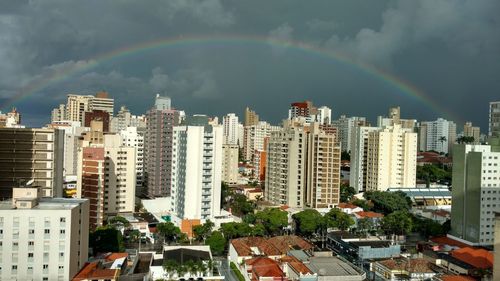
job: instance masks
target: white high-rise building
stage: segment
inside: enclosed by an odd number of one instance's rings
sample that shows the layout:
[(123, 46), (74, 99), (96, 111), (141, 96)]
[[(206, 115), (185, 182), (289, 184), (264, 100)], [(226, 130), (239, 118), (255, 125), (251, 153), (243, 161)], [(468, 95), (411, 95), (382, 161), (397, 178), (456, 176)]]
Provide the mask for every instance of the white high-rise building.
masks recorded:
[(76, 175), (77, 163), (77, 155), (79, 139), (83, 133), (89, 131), (90, 129), (86, 127), (81, 127), (80, 122), (76, 121), (55, 121), (50, 124), (50, 127), (65, 131), (64, 132), (64, 145), (63, 176)]
[(222, 168), (222, 181), (228, 184), (237, 184), (238, 180), (238, 153), (239, 149), (238, 145), (232, 144), (223, 144), (222, 151), (223, 151)]
[(73, 121), (77, 121), (84, 125), (85, 117), (85, 112), (91, 111), (91, 101), (94, 97), (91, 95), (81, 95), (69, 94), (67, 98), (66, 113), (65, 120)]
[(351, 152), (352, 148), (351, 147), (352, 139), (354, 132), (353, 132), (356, 126), (367, 126), (366, 117), (357, 117), (355, 116), (351, 117), (347, 117), (342, 114), (338, 120), (333, 121), (333, 125), (337, 128), (339, 143), (340, 141), (342, 151)]
[(124, 106), (122, 106), (116, 116), (112, 117), (110, 123), (110, 131), (115, 133), (124, 130), (128, 127), (146, 128), (146, 119), (145, 115), (136, 116), (131, 114), (129, 110)]
[(66, 105), (64, 104), (60, 104), (58, 108), (53, 109), (51, 115), (51, 122), (61, 121), (66, 120)]
[(233, 113), (229, 113), (223, 117), (223, 127), (224, 143), (227, 144), (238, 144), (238, 139), (239, 135), (238, 126), (239, 122), (238, 121), (238, 116), (237, 116)]
[[(426, 148), (420, 150), (428, 151), (432, 150), (441, 153), (445, 154), (449, 152), (449, 142), (454, 140), (453, 133), (449, 129), (454, 127), (449, 123), (454, 123), (441, 118), (436, 119), (438, 120), (433, 121), (421, 122), (421, 133), (422, 137), (420, 142), (420, 148)], [(425, 134), (425, 140), (424, 138), (422, 134)]]
[(368, 132), (367, 161), (366, 191), (384, 191), (391, 187), (416, 187), (416, 167), (417, 145), (417, 134), (410, 129), (402, 129), (400, 124), (396, 124), (377, 131)]
[(351, 141), (350, 166), (350, 186), (354, 187), (357, 192), (361, 192), (365, 190), (366, 186), (366, 181), (367, 173), (366, 169), (367, 163), (368, 137), (369, 133), (374, 131), (381, 130), (377, 127), (355, 126), (353, 130)]
[(278, 131), (282, 128), (278, 126), (273, 126), (268, 123), (264, 121), (259, 121), (257, 125), (247, 126), (244, 131), (244, 138), (243, 153), (245, 160), (251, 160), (254, 158), (253, 155), (256, 150), (263, 150), (264, 144), (264, 138), (270, 136), (271, 132)]
[(321, 124), (331, 124), (332, 119), (331, 118), (332, 112), (330, 108), (326, 106), (322, 106), (318, 108), (317, 111), (316, 121), (320, 123)]
[(12, 200), (0, 202), (0, 280), (70, 280), (84, 265), (88, 258), (89, 238), (89, 201), (81, 199), (43, 198), (40, 189), (33, 187), (13, 188)]
[(216, 125), (209, 125), (208, 117), (203, 115), (187, 116), (182, 126), (175, 126), (173, 132), (173, 144), (172, 165), (171, 170), (172, 188), (170, 204), (170, 209), (175, 216), (182, 219), (210, 219), (220, 215), (221, 204), (220, 200), (221, 188), (223, 130), (222, 126)]
[(113, 116), (114, 112), (114, 99), (109, 97), (109, 93), (102, 91), (104, 92), (97, 92), (95, 96), (90, 99), (90, 106), (89, 104), (90, 109), (89, 111), (99, 110), (104, 111), (108, 113), (110, 117)]
[(120, 135), (122, 139), (122, 144), (125, 146), (132, 147), (135, 149), (136, 161), (135, 159), (136, 165), (135, 169), (136, 179), (136, 191), (140, 191), (143, 187), (144, 177), (144, 140), (145, 128), (137, 127), (128, 127), (124, 130), (120, 131)]
[(239, 123), (238, 126), (238, 144), (239, 148), (243, 148), (244, 140), (244, 128), (243, 124)]

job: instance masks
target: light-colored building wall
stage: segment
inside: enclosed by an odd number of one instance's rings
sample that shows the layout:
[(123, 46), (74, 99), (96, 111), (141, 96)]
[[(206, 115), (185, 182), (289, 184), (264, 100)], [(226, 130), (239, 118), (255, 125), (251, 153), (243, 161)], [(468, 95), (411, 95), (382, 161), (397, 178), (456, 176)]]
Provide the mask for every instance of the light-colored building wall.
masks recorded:
[(489, 113), (489, 136), (492, 137), (490, 136), (500, 137), (500, 101), (496, 101), (494, 102), (490, 102)]
[(339, 143), (340, 141), (342, 151), (352, 152), (352, 139), (354, 136), (354, 131), (356, 127), (362, 126), (366, 126), (367, 122), (365, 117), (357, 117), (355, 116), (351, 117), (347, 117), (343, 114), (339, 119), (333, 121), (333, 125), (337, 128), (338, 137)]
[(237, 116), (233, 113), (229, 113), (223, 117), (223, 129), (224, 143), (227, 144), (238, 144), (239, 129), (238, 126), (239, 122), (238, 121), (238, 116)]
[(397, 124), (378, 131), (369, 132), (368, 137), (367, 164), (367, 178), (366, 189), (370, 191), (384, 191), (391, 187), (411, 187), (416, 186), (416, 166), (417, 144), (417, 135), (410, 130), (401, 128), (401, 125)]
[(375, 127), (355, 126), (353, 130), (353, 135), (351, 141), (350, 176), (350, 184), (357, 192), (361, 192), (366, 189), (367, 167), (368, 136), (370, 132), (379, 130), (381, 128)]
[(222, 181), (228, 184), (236, 184), (238, 181), (238, 145), (232, 144), (223, 144), (222, 149), (223, 153), (222, 164)]
[(473, 126), (471, 122), (467, 122), (464, 124), (463, 131), (463, 136), (468, 137), (473, 137), (474, 139), (474, 144), (480, 144), (480, 128), (475, 126)]
[(123, 146), (133, 147), (135, 150), (136, 159), (135, 160), (136, 165), (135, 169), (136, 179), (136, 191), (142, 191), (144, 184), (144, 140), (145, 128), (137, 127), (128, 127), (124, 130), (120, 131), (120, 135), (122, 139)]
[[(89, 207), (89, 200), (75, 199), (49, 198), (36, 198), (36, 192), (32, 192), (35, 198), (27, 198), (33, 188), (22, 188), (26, 190), (23, 195), (24, 202), (17, 202), (17, 208), (13, 208), (13, 201), (0, 202), (0, 280), (70, 280), (83, 266), (88, 259)], [(31, 207), (23, 207), (23, 203), (28, 203), (29, 200)]]
[(196, 115), (198, 116), (187, 117), (185, 121), (186, 126), (178, 126), (174, 127), (173, 136), (173, 146), (174, 152), (172, 156), (172, 190), (170, 211), (176, 216), (180, 218), (195, 219), (212, 219), (216, 216), (220, 215), (220, 194), (221, 190), (223, 130), (222, 126), (216, 125), (208, 125), (208, 119), (206, 116)]
[(282, 129), (278, 126), (273, 126), (266, 122), (262, 121), (257, 124), (258, 125), (246, 126), (244, 129), (244, 138), (243, 153), (245, 160), (249, 161), (253, 160), (255, 151), (262, 150), (264, 149), (264, 138), (269, 137), (272, 132)]
[(91, 106), (90, 108), (91, 101), (94, 97), (90, 95), (80, 95), (70, 94), (67, 96), (66, 113), (66, 120), (73, 121), (77, 121), (83, 124), (85, 120), (85, 112), (91, 111)]
[[(425, 134), (425, 145), (423, 151), (434, 151), (445, 154), (449, 152), (449, 142), (453, 141), (453, 132), (450, 132), (451, 122), (441, 118), (434, 121), (422, 122), (421, 125), (420, 132)], [(425, 132), (422, 132), (424, 126), (425, 128)], [(454, 132), (455, 136), (456, 138), (456, 132)]]
[(451, 221), (451, 234), (456, 237), (478, 245), (492, 245), (494, 241), (495, 229), (494, 223), (495, 217), (494, 212), (500, 212), (500, 172), (500, 138), (489, 139), (489, 145), (473, 145), (457, 144), (454, 149), (453, 168), (452, 210)]

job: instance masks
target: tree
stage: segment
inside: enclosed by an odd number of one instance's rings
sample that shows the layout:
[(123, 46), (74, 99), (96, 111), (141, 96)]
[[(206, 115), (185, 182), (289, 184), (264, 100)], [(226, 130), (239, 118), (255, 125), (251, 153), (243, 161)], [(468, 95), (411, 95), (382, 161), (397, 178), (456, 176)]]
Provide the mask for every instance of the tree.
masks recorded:
[(113, 226), (116, 228), (125, 228), (130, 226), (130, 222), (125, 218), (121, 216), (116, 216), (112, 218), (108, 221), (108, 224)]
[(427, 238), (435, 236), (441, 236), (446, 234), (447, 232), (444, 226), (433, 220), (426, 218), (413, 216), (413, 223), (414, 227), (413, 229), (414, 231), (418, 231), (421, 235)]
[(367, 195), (365, 191), (365, 195), (373, 204), (373, 211), (382, 213), (385, 215), (398, 211), (404, 210), (407, 211), (411, 208), (411, 200), (407, 197), (405, 193), (401, 192), (387, 192), (375, 191), (368, 194)]
[(207, 220), (204, 224), (200, 225), (197, 225), (193, 227), (193, 231), (195, 238), (199, 241), (204, 241), (211, 233), (214, 226), (214, 223), (209, 220)]
[(351, 203), (359, 207), (363, 208), (364, 211), (370, 211), (373, 206), (370, 205), (368, 201), (360, 199), (354, 199)]
[(257, 223), (262, 223), (265, 228), (268, 235), (275, 235), (280, 233), (282, 229), (288, 225), (288, 213), (278, 208), (267, 208), (264, 210), (256, 213), (256, 219)]
[(474, 143), (475, 140), (474, 137), (470, 136), (460, 136), (462, 137), (457, 138), (457, 142), (460, 144), (467, 144)]
[(221, 232), (217, 231), (215, 231), (206, 239), (206, 244), (209, 245), (211, 250), (214, 255), (222, 255), (224, 252), (227, 241), (225, 237), (223, 236)]
[(233, 194), (231, 203), (229, 205), (233, 214), (241, 217), (250, 213), (253, 213), (255, 209), (255, 205), (254, 202), (249, 201), (245, 195), (241, 194)]
[(443, 145), (445, 141), (446, 143), (447, 139), (445, 136), (441, 136), (441, 138), (440, 136), (438, 140), (441, 144), (441, 149), (443, 149)]
[(266, 231), (265, 227), (261, 224), (257, 224), (252, 227), (251, 234), (251, 236), (257, 236), (262, 237), (266, 235)]
[(344, 231), (345, 230), (349, 229), (350, 226), (354, 225), (354, 221), (348, 214), (344, 213), (338, 209), (334, 208), (333, 208), (326, 214), (325, 215), (325, 221), (327, 226), (330, 227), (337, 228)]
[(167, 259), (163, 264), (162, 266), (164, 270), (165, 270), (167, 275), (166, 277), (170, 279), (173, 279), (173, 275), (174, 276), (179, 265), (178, 264), (175, 260), (171, 259)]
[(249, 224), (242, 222), (241, 223), (235, 222), (228, 222), (230, 223), (225, 223), (221, 224), (221, 228), (220, 229), (224, 236), (228, 239), (232, 239), (241, 237), (245, 237), (251, 235), (251, 230), (252, 230)]
[(227, 200), (230, 195), (231, 195), (231, 191), (227, 183), (223, 182), (221, 182), (221, 196), (220, 200), (222, 208), (228, 207), (227, 206), (228, 202)]
[(292, 216), (292, 217), (296, 225), (296, 232), (301, 235), (305, 236), (310, 237), (320, 229), (324, 226), (324, 221), (322, 216), (317, 210), (313, 209), (307, 209), (297, 213)]
[(361, 218), (363, 219), (359, 219), (357, 223), (357, 230), (360, 234), (361, 233), (366, 236), (367, 232), (368, 232), (374, 229), (374, 227), (375, 227), (373, 222), (372, 219), (366, 218)]
[(93, 250), (94, 253), (113, 252), (121, 252), (125, 251), (125, 248), (121, 232), (112, 226), (100, 226), (102, 227), (97, 227), (95, 231), (91, 232), (89, 238), (90, 246)]
[(381, 226), (383, 230), (387, 233), (398, 234), (403, 235), (411, 232), (413, 226), (412, 215), (405, 210), (399, 210), (401, 211), (396, 211), (384, 217), (381, 222)]
[(338, 209), (335, 208), (330, 210), (326, 215), (325, 213), (325, 222), (328, 228), (329, 227), (337, 228), (341, 230), (346, 230), (355, 223), (354, 221), (348, 214), (344, 213)]
[(356, 194), (354, 187), (349, 186), (347, 185), (341, 184), (340, 187), (340, 202), (350, 202), (355, 194)]
[(341, 154), (341, 160), (348, 160), (349, 162), (350, 158), (350, 153), (346, 151), (342, 151)]
[(250, 224), (254, 224), (256, 221), (256, 217), (254, 213), (249, 213), (243, 217), (243, 222)]
[(164, 223), (161, 223), (157, 224), (157, 230), (159, 234), (163, 237), (164, 241), (165, 241), (170, 245), (171, 242), (176, 240), (181, 237), (181, 233), (179, 228), (175, 226), (172, 222), (168, 222)]

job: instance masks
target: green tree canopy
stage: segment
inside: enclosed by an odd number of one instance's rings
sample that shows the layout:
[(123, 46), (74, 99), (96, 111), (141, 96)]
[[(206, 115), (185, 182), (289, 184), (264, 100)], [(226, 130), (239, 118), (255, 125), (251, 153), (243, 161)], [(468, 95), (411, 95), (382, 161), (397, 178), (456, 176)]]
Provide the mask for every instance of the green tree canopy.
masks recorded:
[(423, 236), (427, 238), (435, 236), (440, 236), (444, 235), (448, 232), (447, 231), (446, 227), (435, 221), (427, 218), (422, 218), (414, 216), (413, 217), (413, 231), (417, 231)]
[(398, 211), (404, 210), (406, 211), (410, 209), (411, 205), (411, 201), (404, 193), (399, 191), (395, 192), (379, 191), (372, 192), (365, 192), (364, 197), (369, 200), (373, 203), (373, 211), (382, 213), (385, 215)]
[(218, 231), (214, 231), (206, 240), (206, 244), (209, 245), (211, 250), (214, 255), (222, 255), (224, 252), (227, 242), (226, 238), (224, 237), (222, 233)]
[(307, 209), (293, 215), (292, 217), (295, 223), (296, 227), (296, 232), (301, 235), (309, 237), (314, 233), (325, 225), (323, 216), (315, 209)]
[(406, 234), (412, 231), (413, 225), (412, 215), (405, 210), (399, 210), (401, 211), (396, 211), (384, 217), (381, 222), (381, 226), (383, 230), (387, 233), (402, 235)]
[(130, 226), (130, 222), (125, 218), (121, 216), (116, 216), (112, 218), (108, 221), (108, 224), (113, 226), (116, 227), (126, 227)]
[(325, 213), (325, 221), (327, 226), (330, 227), (337, 228), (344, 231), (345, 230), (349, 229), (350, 226), (354, 225), (354, 220), (347, 214), (336, 208), (332, 208), (326, 215)]
[(193, 232), (196, 239), (196, 240), (200, 241), (204, 241), (211, 233), (214, 226), (214, 223), (209, 220), (207, 220), (204, 224), (200, 225), (197, 225), (193, 227)]
[(245, 195), (241, 194), (234, 194), (233, 193), (231, 202), (229, 204), (230, 209), (231, 207), (231, 212), (235, 215), (241, 217), (254, 212), (255, 208), (255, 203), (251, 201), (249, 201)]
[(157, 230), (160, 236), (163, 237), (164, 241), (168, 243), (170, 245), (171, 242), (176, 240), (181, 237), (181, 233), (179, 228), (175, 226), (172, 222), (167, 222), (165, 223), (161, 223), (157, 224)]
[(89, 237), (90, 247), (93, 249), (94, 253), (113, 252), (123, 252), (125, 249), (122, 235), (120, 231), (115, 228), (111, 226), (101, 226), (103, 227), (98, 227), (92, 232), (91, 232)]
[(354, 187), (352, 187), (348, 185), (341, 184), (340, 189), (340, 202), (345, 202), (343, 203), (350, 202), (353, 198), (353, 197), (356, 193)]
[(278, 208), (267, 208), (264, 210), (256, 213), (256, 222), (262, 224), (265, 228), (268, 235), (276, 235), (280, 233), (284, 227), (288, 226), (288, 213)]

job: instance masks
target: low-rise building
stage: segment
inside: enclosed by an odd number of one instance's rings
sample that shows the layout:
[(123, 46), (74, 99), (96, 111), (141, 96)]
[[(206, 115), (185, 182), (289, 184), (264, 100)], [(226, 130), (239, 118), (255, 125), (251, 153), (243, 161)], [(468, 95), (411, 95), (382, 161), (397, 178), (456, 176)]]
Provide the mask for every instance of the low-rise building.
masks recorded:
[(424, 259), (411, 259), (402, 258), (398, 259), (390, 259), (378, 261), (373, 264), (373, 268), (376, 275), (383, 280), (391, 281), (402, 280), (428, 280), (435, 276), (436, 272), (432, 268), (433, 264)]
[(397, 244), (390, 240), (382, 239), (378, 237), (372, 237), (364, 238), (345, 232), (339, 232), (331, 232), (327, 237), (327, 246), (336, 252), (341, 254), (346, 257), (349, 261), (357, 263), (364, 263), (372, 259), (383, 259), (400, 257), (401, 252), (401, 248), (399, 244)]

